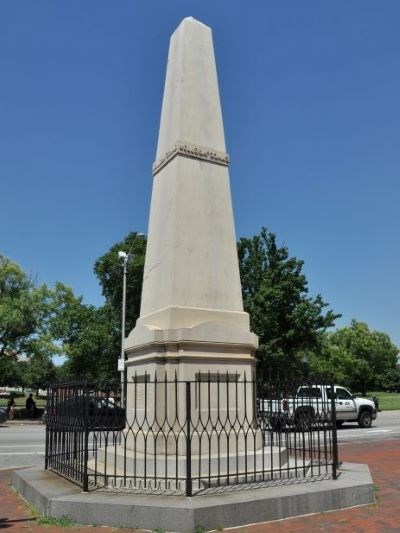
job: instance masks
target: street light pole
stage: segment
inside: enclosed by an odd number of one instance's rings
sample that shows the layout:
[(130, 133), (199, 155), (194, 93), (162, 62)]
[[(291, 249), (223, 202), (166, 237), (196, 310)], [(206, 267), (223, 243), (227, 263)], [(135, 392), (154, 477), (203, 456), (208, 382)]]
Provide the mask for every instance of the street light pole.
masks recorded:
[(120, 358), (118, 361), (118, 370), (120, 371), (121, 381), (121, 406), (124, 407), (125, 401), (125, 357), (124, 344), (125, 340), (126, 318), (126, 295), (127, 273), (127, 266), (128, 262), (131, 257), (131, 253), (133, 249), (133, 245), (138, 237), (144, 237), (144, 233), (136, 233), (129, 251), (128, 253), (124, 251), (118, 251), (118, 257), (123, 260), (123, 283), (122, 306), (122, 313), (121, 336), (121, 349)]
[(125, 396), (124, 392), (125, 384), (125, 359), (124, 348), (125, 334), (126, 312), (126, 283), (127, 271), (128, 253), (121, 251), (118, 252), (118, 257), (123, 259), (123, 284), (122, 307), (122, 313), (121, 336), (121, 352), (118, 367), (120, 371), (121, 381), (121, 406), (124, 406)]

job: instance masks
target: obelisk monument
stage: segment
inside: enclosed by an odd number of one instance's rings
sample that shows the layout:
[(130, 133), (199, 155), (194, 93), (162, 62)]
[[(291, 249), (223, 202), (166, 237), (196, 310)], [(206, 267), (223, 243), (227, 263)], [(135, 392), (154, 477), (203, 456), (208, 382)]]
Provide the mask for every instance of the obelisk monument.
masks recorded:
[[(171, 37), (156, 158), (153, 168), (153, 184), (140, 316), (125, 343), (128, 382), (138, 378), (177, 379), (181, 382), (222, 379), (226, 382), (252, 380), (255, 362), (254, 355), (258, 339), (250, 330), (248, 315), (243, 309), (228, 169), (229, 159), (226, 150), (211, 29), (198, 21), (190, 17), (184, 19)], [(239, 407), (240, 415), (251, 423), (254, 401), (252, 389), (247, 386), (245, 396)], [(127, 388), (127, 420), (141, 406), (131, 396)], [(225, 413), (228, 406), (219, 404), (218, 408)]]
[(156, 158), (153, 168), (153, 184), (142, 294), (141, 313), (136, 325), (126, 340), (125, 349), (128, 362), (128, 379), (135, 373), (146, 371), (154, 374), (156, 369), (176, 373), (180, 379), (193, 379), (198, 372), (235, 372), (250, 379), (255, 361), (254, 356), (258, 338), (250, 332), (248, 315), (243, 309), (228, 169), (229, 158), (226, 151), (211, 28), (190, 17), (184, 19), (171, 37)]

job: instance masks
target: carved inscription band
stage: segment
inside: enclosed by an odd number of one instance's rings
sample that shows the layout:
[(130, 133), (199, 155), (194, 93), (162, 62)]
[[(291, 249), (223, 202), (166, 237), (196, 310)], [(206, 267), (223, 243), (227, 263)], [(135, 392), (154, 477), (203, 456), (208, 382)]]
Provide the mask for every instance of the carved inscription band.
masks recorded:
[(216, 151), (212, 149), (201, 147), (185, 142), (178, 141), (164, 156), (153, 164), (152, 171), (154, 177), (163, 167), (177, 155), (180, 155), (205, 161), (220, 165), (227, 166), (229, 165), (229, 158), (228, 153)]

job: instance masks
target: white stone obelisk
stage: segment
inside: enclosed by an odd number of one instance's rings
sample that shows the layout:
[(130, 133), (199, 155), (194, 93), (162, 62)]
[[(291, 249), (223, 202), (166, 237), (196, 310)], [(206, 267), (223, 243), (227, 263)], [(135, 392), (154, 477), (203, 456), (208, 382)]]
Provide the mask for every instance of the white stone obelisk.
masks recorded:
[[(229, 160), (226, 150), (211, 29), (190, 17), (184, 19), (171, 37), (156, 158), (153, 168), (153, 183), (140, 317), (125, 343), (128, 381), (139, 375), (178, 377), (181, 381), (198, 379), (209, 374), (237, 375), (241, 379), (251, 380), (255, 362), (254, 355), (258, 339), (250, 330), (248, 315), (243, 309), (228, 169)], [(127, 416), (134, 406), (127, 387)], [(254, 401), (249, 397), (249, 405)]]

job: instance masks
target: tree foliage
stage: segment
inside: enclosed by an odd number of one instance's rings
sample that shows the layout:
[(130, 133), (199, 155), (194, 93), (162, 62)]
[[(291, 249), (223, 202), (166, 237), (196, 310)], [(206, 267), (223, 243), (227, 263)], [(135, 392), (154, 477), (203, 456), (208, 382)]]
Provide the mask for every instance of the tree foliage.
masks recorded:
[[(45, 358), (50, 362), (52, 356), (58, 353), (60, 348), (52, 331), (52, 322), (62, 307), (68, 304), (63, 298), (68, 290), (63, 284), (57, 283), (53, 290), (44, 285), (36, 286), (17, 264), (4, 256), (0, 254), (0, 360), (11, 371), (13, 362), (17, 362), (19, 358), (41, 358)], [(13, 370), (15, 375), (16, 366)]]
[(9, 356), (5, 355), (0, 358), (0, 386), (20, 386), (22, 383), (19, 372), (18, 373), (19, 368), (17, 363), (16, 358)]
[(78, 377), (92, 381), (101, 381), (118, 379), (117, 364), (121, 349), (122, 298), (123, 276), (123, 262), (118, 256), (118, 250), (128, 252), (127, 275), (126, 311), (126, 334), (133, 328), (140, 311), (140, 302), (145, 250), (145, 239), (135, 233), (130, 233), (124, 240), (114, 245), (94, 263), (94, 271), (99, 280), (105, 300), (105, 305), (98, 307), (87, 305), (74, 295), (72, 290), (64, 287), (65, 291), (61, 299), (64, 305), (60, 305), (57, 314), (52, 321), (52, 332), (55, 337), (61, 340), (63, 351), (67, 357), (66, 363), (58, 374), (64, 377)]
[(38, 394), (39, 389), (45, 389), (47, 385), (55, 379), (56, 373), (55, 366), (51, 358), (47, 357), (47, 355), (43, 353), (44, 354), (35, 354), (28, 360), (26, 362), (22, 362), (24, 366), (23, 371), (21, 376), (22, 386), (36, 389), (36, 393)]
[(113, 313), (107, 313), (109, 307), (103, 306), (97, 308), (83, 303), (82, 298), (76, 297), (71, 288), (65, 287), (61, 297), (62, 305), (58, 305), (58, 313), (52, 318), (51, 329), (52, 334), (60, 343), (62, 353), (66, 356), (67, 360), (63, 367), (63, 372), (57, 372), (58, 376), (73, 378), (86, 379), (92, 381), (99, 379), (110, 378), (115, 374), (117, 363), (115, 358), (114, 347), (118, 330)]
[(387, 334), (377, 331), (371, 331), (365, 323), (353, 319), (351, 325), (327, 334), (322, 343), (320, 352), (312, 356), (312, 367), (316, 370), (330, 374), (335, 381), (346, 385), (353, 390), (365, 394), (369, 391), (378, 389), (389, 390), (396, 390), (400, 384), (398, 362), (399, 349), (391, 341)]
[(23, 354), (30, 355), (37, 352), (40, 347), (40, 343), (46, 332), (46, 317), (50, 311), (49, 306), (52, 292), (44, 285), (37, 288), (17, 264), (0, 254), (0, 357)]
[(323, 301), (321, 294), (313, 298), (308, 296), (308, 286), (306, 278), (302, 271), (303, 261), (290, 257), (287, 247), (277, 245), (276, 236), (263, 228), (260, 234), (250, 238), (241, 238), (238, 244), (238, 250), (244, 308), (250, 315), (252, 330), (259, 336), (259, 346), (258, 355), (259, 361), (258, 372), (266, 376), (270, 370), (283, 372), (294, 376), (301, 367), (301, 355), (310, 350), (315, 350), (318, 346), (321, 333), (333, 326), (335, 319), (341, 316), (325, 308), (329, 305)]
[(54, 378), (55, 370), (52, 357), (63, 352), (62, 338), (57, 326), (60, 315), (70, 308), (72, 301), (76, 300), (71, 289), (60, 283), (56, 283), (54, 288), (50, 289), (45, 285), (36, 286), (18, 264), (1, 255), (0, 262), (0, 383), (38, 388), (43, 387)]
[(97, 308), (81, 304), (65, 317), (66, 322), (71, 321), (64, 339), (64, 347), (67, 358), (63, 374), (76, 378), (84, 379), (94, 382), (115, 379), (117, 375), (117, 361), (120, 348), (120, 329), (115, 319), (115, 314), (109, 306), (104, 306)]
[(140, 313), (141, 294), (146, 244), (146, 240), (144, 236), (136, 233), (130, 232), (126, 238), (112, 246), (106, 253), (96, 260), (94, 267), (94, 271), (99, 280), (106, 303), (110, 308), (114, 310), (118, 324), (121, 324), (122, 304), (123, 268), (123, 262), (118, 256), (118, 251), (125, 251), (128, 255), (127, 271), (126, 306), (126, 329), (125, 334), (129, 333), (133, 328)]

